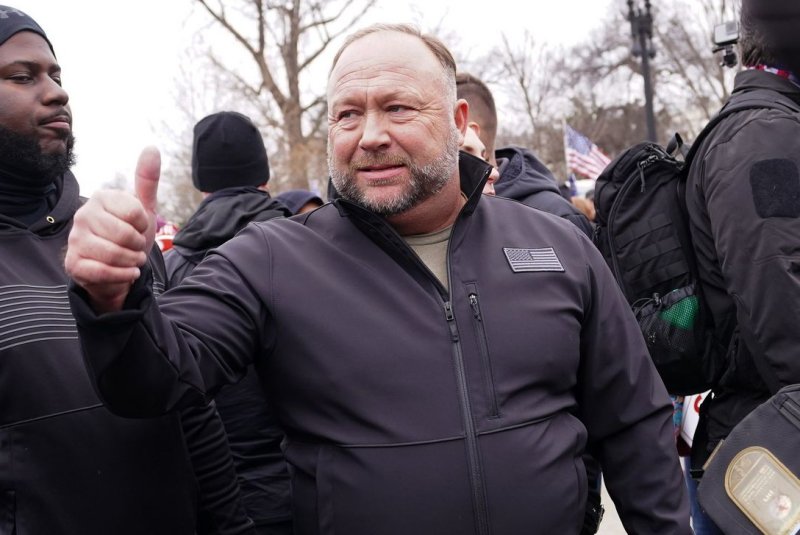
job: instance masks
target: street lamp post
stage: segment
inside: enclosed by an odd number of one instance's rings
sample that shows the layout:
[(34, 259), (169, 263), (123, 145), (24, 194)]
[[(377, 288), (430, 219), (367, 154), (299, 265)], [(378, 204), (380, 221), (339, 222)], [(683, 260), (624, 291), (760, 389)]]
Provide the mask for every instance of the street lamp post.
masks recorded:
[(650, 0), (644, 0), (644, 10), (640, 6), (638, 0), (634, 7), (634, 0), (627, 0), (628, 10), (628, 19), (631, 25), (632, 41), (632, 53), (634, 57), (641, 57), (642, 65), (642, 74), (644, 81), (646, 118), (648, 136), (651, 141), (657, 141), (654, 110), (653, 105), (653, 89), (650, 70), (650, 61), (655, 55), (655, 50), (652, 41), (652, 31), (653, 23)]

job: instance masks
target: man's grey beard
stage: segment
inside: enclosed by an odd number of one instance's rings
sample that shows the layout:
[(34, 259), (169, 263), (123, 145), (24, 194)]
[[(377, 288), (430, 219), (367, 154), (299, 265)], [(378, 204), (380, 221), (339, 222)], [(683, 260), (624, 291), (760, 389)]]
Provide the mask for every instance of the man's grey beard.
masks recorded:
[[(419, 166), (406, 157), (393, 157), (380, 153), (353, 161), (345, 171), (340, 171), (336, 168), (333, 153), (329, 143), (328, 152), (328, 164), (332, 182), (341, 197), (358, 204), (381, 216), (390, 216), (403, 213), (440, 192), (453, 176), (458, 166), (459, 132), (453, 125), (442, 153), (432, 162), (423, 166)], [(409, 170), (410, 180), (401, 193), (392, 199), (376, 201), (368, 198), (363, 190), (359, 189), (355, 176), (358, 168), (373, 165), (403, 165)]]

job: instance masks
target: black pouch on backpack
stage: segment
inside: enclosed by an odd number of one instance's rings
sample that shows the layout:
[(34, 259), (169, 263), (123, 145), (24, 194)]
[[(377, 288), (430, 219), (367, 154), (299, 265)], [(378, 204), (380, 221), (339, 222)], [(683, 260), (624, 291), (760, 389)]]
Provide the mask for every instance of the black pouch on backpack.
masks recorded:
[(800, 383), (784, 388), (744, 418), (718, 447), (706, 463), (704, 474), (698, 489), (699, 502), (724, 533), (783, 535), (794, 535), (800, 531), (800, 451)]

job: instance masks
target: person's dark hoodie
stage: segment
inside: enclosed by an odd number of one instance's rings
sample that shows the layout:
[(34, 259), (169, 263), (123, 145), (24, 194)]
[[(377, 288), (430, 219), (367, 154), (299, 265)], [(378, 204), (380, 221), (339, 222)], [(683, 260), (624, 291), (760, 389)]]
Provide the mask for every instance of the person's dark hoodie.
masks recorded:
[(276, 217), (287, 217), (292, 215), (287, 207), (264, 191), (252, 186), (245, 186), (221, 189), (206, 197), (185, 225), (179, 230), (174, 239), (172, 249), (165, 254), (165, 261), (171, 284), (176, 284), (198, 264), (209, 250), (221, 245), (230, 239), (250, 222), (263, 221)]
[[(223, 111), (204, 117), (195, 125), (192, 154), (192, 181), (197, 190), (209, 194), (173, 240), (173, 246), (164, 257), (170, 286), (176, 286), (193, 271), (209, 251), (224, 244), (250, 223), (291, 215), (290, 209), (259, 187), (269, 182), (270, 172), (268, 158), (261, 134), (255, 124), (245, 115), (232, 111)], [(281, 447), (284, 435), (262, 386), (261, 379), (254, 367), (250, 366), (240, 381), (221, 390), (215, 398), (216, 408), (224, 425), (241, 489), (242, 502), (258, 533), (291, 533), (291, 499), (290, 478)]]
[(592, 234), (592, 227), (588, 219), (574, 206), (560, 194), (556, 180), (550, 171), (529, 149), (512, 146), (496, 150), (495, 154), (500, 175), (499, 179), (495, 184), (496, 196), (512, 199), (534, 208), (559, 216), (571, 222), (591, 238)]

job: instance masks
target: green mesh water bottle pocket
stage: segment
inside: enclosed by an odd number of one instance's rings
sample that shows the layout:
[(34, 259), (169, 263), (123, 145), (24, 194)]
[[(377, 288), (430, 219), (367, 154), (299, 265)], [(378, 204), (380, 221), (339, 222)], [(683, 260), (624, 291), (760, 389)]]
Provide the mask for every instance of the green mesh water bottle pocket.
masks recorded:
[[(687, 295), (670, 305), (663, 308), (659, 314), (662, 320), (682, 330), (693, 330), (699, 309), (699, 302), (697, 296), (693, 295)], [(670, 293), (675, 295), (675, 292)], [(671, 297), (668, 294), (667, 298)]]

